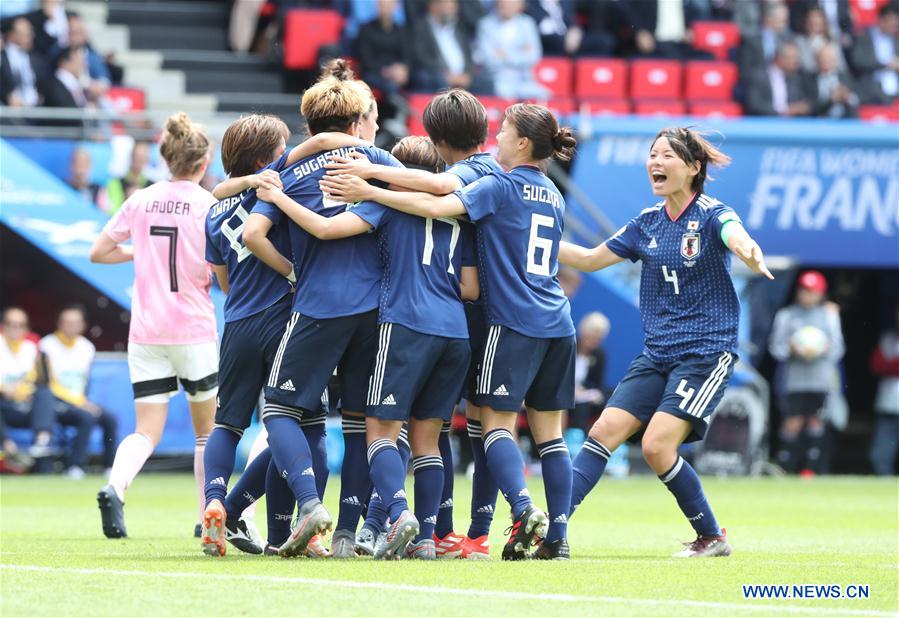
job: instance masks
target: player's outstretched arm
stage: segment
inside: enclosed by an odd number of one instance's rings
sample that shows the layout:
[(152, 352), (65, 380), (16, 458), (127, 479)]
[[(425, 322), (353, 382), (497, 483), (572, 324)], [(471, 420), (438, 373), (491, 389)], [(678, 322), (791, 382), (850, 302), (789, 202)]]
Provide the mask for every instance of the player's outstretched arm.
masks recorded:
[(124, 246), (117, 243), (105, 232), (102, 232), (95, 242), (91, 250), (90, 257), (90, 261), (94, 263), (107, 264), (115, 264), (133, 261), (133, 248), (130, 246)]
[(288, 166), (322, 151), (328, 151), (346, 147), (357, 146), (361, 147), (366, 146), (371, 146), (371, 144), (361, 139), (345, 133), (335, 132), (323, 132), (310, 137), (302, 143), (292, 148), (287, 158), (286, 165)]
[(391, 191), (370, 185), (366, 181), (352, 175), (324, 176), (320, 182), (320, 189), (334, 198), (350, 203), (366, 200), (375, 201), (405, 213), (428, 218), (461, 217), (467, 213), (462, 202), (455, 194), (436, 196), (428, 193)]
[[(242, 237), (244, 243), (253, 253), (259, 259), (268, 266), (280, 274), (290, 279), (294, 276), (293, 265), (286, 257), (281, 254), (271, 241), (266, 237), (273, 224), (271, 220), (259, 213), (251, 213), (245, 222)], [(295, 277), (291, 282), (295, 281)]]
[(268, 169), (256, 174), (225, 179), (213, 188), (212, 193), (216, 199), (221, 200), (227, 197), (240, 194), (244, 191), (252, 189), (257, 189), (262, 186), (271, 185), (281, 188), (282, 182), (278, 173)]
[(445, 195), (462, 188), (462, 183), (456, 175), (444, 172), (437, 174), (423, 170), (394, 167), (377, 164), (370, 164), (367, 158), (354, 157), (350, 158), (340, 157), (332, 157), (332, 162), (326, 166), (329, 175), (350, 174), (366, 180), (377, 179), (387, 183), (415, 191), (419, 191), (439, 195)]
[(317, 238), (324, 240), (344, 238), (368, 232), (372, 228), (369, 224), (355, 214), (344, 212), (332, 217), (324, 217), (302, 206), (286, 195), (280, 189), (269, 188), (258, 191), (259, 199), (273, 203), (298, 225)]
[(558, 257), (559, 262), (582, 271), (596, 271), (621, 262), (625, 259), (612, 252), (605, 243), (590, 249), (562, 240)]
[(226, 265), (210, 264), (214, 273), (219, 286), (226, 295), (229, 291), (229, 283), (227, 267)]
[(480, 289), (478, 271), (477, 267), (474, 266), (462, 267), (460, 278), (460, 296), (463, 301), (473, 301), (478, 299), (480, 294)]
[(728, 221), (722, 230), (722, 238), (728, 248), (744, 262), (749, 269), (758, 274), (761, 274), (771, 280), (775, 278), (766, 266), (763, 253), (760, 247), (749, 235), (743, 226), (736, 221)]

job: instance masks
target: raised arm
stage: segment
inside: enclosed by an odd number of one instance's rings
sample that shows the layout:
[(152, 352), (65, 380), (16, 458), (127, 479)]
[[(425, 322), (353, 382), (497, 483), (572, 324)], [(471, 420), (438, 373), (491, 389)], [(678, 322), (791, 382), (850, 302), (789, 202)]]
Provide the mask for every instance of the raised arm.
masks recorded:
[(90, 257), (90, 261), (94, 263), (109, 264), (115, 264), (133, 261), (133, 247), (121, 245), (115, 242), (104, 230), (96, 240), (91, 250)]
[(359, 147), (372, 145), (361, 139), (345, 133), (335, 132), (323, 132), (310, 137), (302, 143), (292, 148), (287, 158), (286, 165), (291, 165), (302, 159), (309, 157), (323, 151), (329, 151), (344, 147), (359, 146)]
[(259, 213), (251, 213), (245, 222), (242, 234), (243, 242), (253, 253), (260, 260), (275, 271), (289, 279), (293, 276), (293, 263), (279, 252), (272, 242), (266, 237), (273, 224), (271, 220)]
[(263, 189), (258, 194), (260, 199), (273, 203), (298, 225), (317, 238), (324, 240), (344, 238), (368, 232), (371, 228), (369, 224), (355, 214), (344, 212), (332, 217), (324, 217), (302, 206), (286, 195), (279, 189)]
[(722, 229), (722, 239), (727, 247), (744, 262), (749, 269), (758, 274), (761, 274), (771, 280), (775, 278), (766, 266), (763, 253), (760, 247), (749, 235), (741, 223), (732, 220), (725, 223)]
[(260, 173), (226, 179), (218, 184), (212, 191), (213, 196), (219, 200), (238, 194), (250, 189), (257, 189), (262, 186), (271, 185), (281, 188), (282, 182), (278, 173), (272, 170), (264, 170)]
[(321, 189), (333, 198), (350, 203), (367, 200), (375, 201), (405, 213), (428, 218), (453, 217), (461, 217), (467, 213), (462, 202), (455, 194), (436, 196), (428, 193), (392, 191), (373, 186), (360, 178), (350, 175), (324, 176), (320, 183)]
[(619, 256), (609, 249), (605, 243), (590, 249), (562, 240), (558, 257), (559, 262), (582, 271), (597, 271), (623, 261), (625, 258)]
[(462, 188), (462, 183), (456, 175), (446, 172), (437, 174), (422, 170), (388, 166), (377, 164), (369, 164), (367, 159), (332, 157), (332, 162), (326, 166), (329, 175), (350, 174), (366, 180), (377, 179), (389, 184), (417, 191), (441, 195), (447, 194)]
[(467, 301), (473, 301), (478, 299), (480, 294), (480, 289), (478, 271), (477, 267), (473, 266), (466, 266), (461, 269), (460, 282), (460, 295), (462, 300)]

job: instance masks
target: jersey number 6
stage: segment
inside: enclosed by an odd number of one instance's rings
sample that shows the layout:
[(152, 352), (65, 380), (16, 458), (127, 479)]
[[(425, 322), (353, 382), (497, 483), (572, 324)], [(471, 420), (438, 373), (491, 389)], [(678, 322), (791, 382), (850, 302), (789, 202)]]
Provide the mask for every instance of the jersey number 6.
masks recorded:
[[(527, 255), (527, 272), (533, 274), (546, 276), (550, 276), (550, 261), (553, 244), (552, 239), (543, 238), (538, 235), (540, 226), (551, 228), (555, 228), (555, 219), (546, 215), (532, 214), (528, 246)], [(536, 263), (536, 253), (538, 248), (541, 249), (540, 261)]]

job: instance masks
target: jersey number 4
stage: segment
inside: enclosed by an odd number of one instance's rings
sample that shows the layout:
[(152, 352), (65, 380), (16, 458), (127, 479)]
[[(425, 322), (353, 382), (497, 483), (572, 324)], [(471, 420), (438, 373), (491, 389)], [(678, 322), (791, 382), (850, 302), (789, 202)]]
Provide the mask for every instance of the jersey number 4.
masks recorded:
[(178, 232), (178, 228), (173, 226), (150, 226), (150, 236), (161, 236), (169, 239), (168, 261), (170, 278), (170, 291), (178, 293), (178, 282), (176, 265)]
[(425, 240), (422, 258), (422, 264), (430, 266), (434, 249), (433, 226), (435, 221), (439, 221), (448, 224), (452, 227), (449, 251), (449, 265), (447, 272), (451, 274), (455, 274), (452, 261), (460, 234), (460, 225), (457, 220), (450, 218), (427, 218), (425, 226)]
[(677, 272), (673, 268), (670, 272), (665, 264), (664, 266), (663, 264), (662, 269), (663, 276), (665, 281), (672, 283), (674, 290), (674, 295), (679, 295), (679, 284)]

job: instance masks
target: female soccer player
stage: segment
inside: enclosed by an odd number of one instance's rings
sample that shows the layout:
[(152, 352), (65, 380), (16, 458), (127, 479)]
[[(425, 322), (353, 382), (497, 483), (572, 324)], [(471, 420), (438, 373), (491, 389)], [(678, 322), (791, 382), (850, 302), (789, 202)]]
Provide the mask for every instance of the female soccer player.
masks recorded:
[[(528, 548), (537, 534), (546, 538), (535, 555), (540, 558), (567, 559), (569, 555), (566, 533), (571, 487), (571, 461), (561, 433), (562, 410), (572, 407), (574, 399), (575, 332), (568, 303), (556, 278), (558, 249), (563, 227), (565, 201), (539, 167), (551, 157), (569, 159), (576, 143), (569, 129), (560, 127), (550, 111), (539, 105), (517, 104), (508, 108), (498, 139), (498, 162), (511, 171), (487, 175), (453, 194), (440, 197), (422, 193), (394, 192), (374, 187), (351, 175), (325, 177), (321, 187), (337, 198), (351, 201), (374, 200), (410, 214), (433, 218), (467, 216), (477, 224), (482, 288), (485, 298), (489, 330), (479, 373), (475, 403), (480, 405), (487, 464), (512, 509), (513, 523), (509, 540), (503, 550), (503, 560), (526, 559)], [(525, 484), (523, 460), (512, 432), (523, 400), (527, 407), (529, 423), (536, 440), (541, 459), (550, 517), (533, 505)]]
[[(453, 89), (432, 99), (423, 111), (423, 125), (441, 157), (448, 166), (445, 172), (436, 174), (418, 169), (373, 165), (366, 159), (335, 158), (334, 163), (328, 165), (329, 174), (350, 173), (364, 179), (376, 179), (408, 189), (441, 195), (454, 192), (492, 172), (502, 173), (502, 168), (490, 154), (480, 152), (487, 137), (488, 119), (486, 110), (479, 100), (465, 90)], [(472, 357), (465, 392), (468, 429), (475, 461), (471, 507), (471, 524), (467, 536), (459, 536), (453, 530), (453, 467), (449, 436), (450, 422), (445, 423), (441, 433), (440, 448), (445, 473), (444, 488), (434, 538), (438, 558), (455, 558), (484, 559), (489, 557), (488, 534), (497, 498), (498, 488), (486, 465), (482, 438), (479, 407), (473, 403), (478, 362), (482, 355), (487, 331), (481, 299), (465, 303)], [(366, 522), (356, 539), (356, 548), (365, 553), (373, 553), (375, 539), (383, 522), (374, 520), (378, 503), (370, 504)]]
[[(449, 419), (461, 392), (469, 364), (468, 333), (462, 301), (478, 297), (478, 277), (472, 252), (473, 238), (471, 232), (465, 233), (456, 219), (426, 219), (397, 212), (370, 201), (328, 219), (298, 205), (275, 188), (261, 192), (262, 197), (268, 197), (291, 218), (310, 233), (324, 240), (353, 236), (377, 229), (382, 265), (379, 348), (370, 381), (366, 410), (368, 451), (372, 480), (390, 515), (391, 526), (385, 541), (374, 550), (375, 558), (409, 557), (436, 560), (434, 529), (441, 500), (444, 472), (438, 443), (443, 423)], [(425, 137), (405, 137), (393, 150), (394, 156), (409, 167), (435, 172), (440, 162), (435, 146)], [(408, 420), (415, 482), (415, 515), (409, 512), (404, 489), (406, 470), (396, 444), (405, 420)]]
[(676, 452), (681, 443), (703, 439), (710, 416), (720, 400), (733, 369), (737, 339), (739, 302), (730, 277), (730, 249), (751, 269), (772, 279), (758, 245), (750, 238), (734, 211), (703, 192), (709, 164), (723, 166), (731, 160), (695, 132), (686, 128), (667, 128), (656, 134), (646, 165), (653, 193), (665, 198), (655, 206), (644, 210), (607, 241), (591, 250), (563, 242), (559, 261), (585, 271), (595, 271), (625, 260), (642, 260), (640, 303), (645, 341), (644, 351), (633, 361), (575, 459), (571, 509), (572, 513), (600, 478), (610, 455), (623, 441), (640, 437), (644, 458), (673, 495), (698, 536), (675, 556), (728, 556), (731, 552), (724, 529), (719, 528), (694, 469)]
[[(170, 397), (177, 392), (179, 381), (187, 394), (196, 438), (194, 469), (200, 496), (200, 516), (203, 511), (203, 448), (212, 429), (218, 381), (218, 359), (216, 323), (209, 290), (211, 284), (210, 269), (205, 260), (205, 219), (216, 198), (198, 184), (208, 167), (210, 143), (203, 129), (181, 112), (167, 119), (159, 149), (169, 168), (172, 180), (159, 182), (132, 195), (108, 223), (90, 251), (92, 262), (114, 264), (134, 260), (135, 278), (128, 351), (129, 366), (136, 405), (136, 430), (119, 444), (108, 483), (97, 494), (104, 534), (111, 539), (127, 536), (124, 518), (124, 493), (162, 437)], [(130, 238), (132, 247), (119, 245)]]

